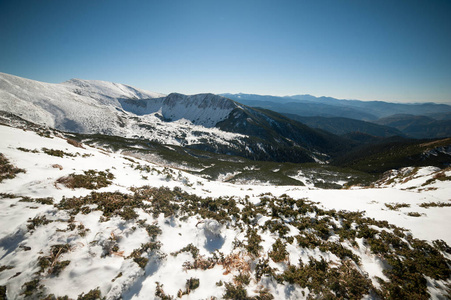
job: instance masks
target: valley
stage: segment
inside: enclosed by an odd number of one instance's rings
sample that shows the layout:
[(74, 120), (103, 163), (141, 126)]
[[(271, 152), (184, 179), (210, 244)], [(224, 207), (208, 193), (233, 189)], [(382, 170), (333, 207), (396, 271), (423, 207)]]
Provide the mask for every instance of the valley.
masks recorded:
[(315, 129), (281, 114), (266, 109), (250, 107), (225, 97), (209, 94), (191, 95), (171, 94), (167, 96), (118, 84), (95, 81), (71, 80), (62, 84), (45, 84), (1, 73), (0, 84), (0, 298), (11, 299), (310, 299), (323, 298), (370, 299), (443, 299), (451, 298), (451, 235), (446, 229), (451, 227), (451, 168), (450, 138), (419, 139), (389, 135), (382, 125), (372, 126), (372, 134), (350, 130), (347, 135)]

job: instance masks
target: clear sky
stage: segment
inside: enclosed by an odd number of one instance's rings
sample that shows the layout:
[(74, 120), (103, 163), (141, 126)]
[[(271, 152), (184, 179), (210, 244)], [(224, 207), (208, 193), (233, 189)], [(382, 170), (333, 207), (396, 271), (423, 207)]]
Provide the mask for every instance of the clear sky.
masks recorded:
[(46, 82), (60, 82), (73, 78), (105, 80), (127, 84), (140, 88), (163, 93), (177, 92), (191, 94), (204, 92), (221, 93), (249, 93), (279, 95), (308, 94), (350, 99), (419, 102), (427, 101), (451, 103), (451, 0), (384, 0), (324, 1), (246, 0), (234, 1), (204, 0), (120, 0), (0, 0), (0, 72)]

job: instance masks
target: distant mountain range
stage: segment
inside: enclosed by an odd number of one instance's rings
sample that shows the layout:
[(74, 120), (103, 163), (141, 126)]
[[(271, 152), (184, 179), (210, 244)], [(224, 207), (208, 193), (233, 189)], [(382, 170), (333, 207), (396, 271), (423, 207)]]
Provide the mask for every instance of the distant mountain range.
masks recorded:
[(444, 113), (451, 113), (451, 106), (446, 104), (426, 103), (415, 103), (409, 104), (378, 101), (342, 100), (329, 97), (316, 97), (309, 95), (299, 95), (282, 97), (270, 96), (265, 96), (250, 94), (223, 94), (221, 95), (247, 105), (254, 106), (260, 103), (260, 107), (269, 109), (284, 113), (292, 113), (304, 116), (344, 117), (360, 120), (370, 121), (396, 114), (401, 114), (422, 115)]
[(374, 121), (377, 124), (388, 126), (395, 128), (401, 131), (406, 135), (418, 138), (438, 138), (447, 137), (451, 136), (451, 119), (437, 120), (433, 118), (426, 116), (407, 115), (403, 114), (397, 114)]
[(336, 117), (324, 117), (318, 116), (312, 117), (308, 117), (285, 113), (286, 116), (292, 119), (303, 123), (313, 128), (317, 128), (339, 135), (344, 135), (357, 132), (379, 137), (402, 136), (406, 135), (401, 131), (392, 127), (377, 124), (348, 118)]
[[(441, 138), (451, 136), (451, 129), (449, 120), (451, 120), (451, 105), (431, 103), (419, 103), (407, 104), (376, 101), (342, 100), (329, 97), (316, 97), (309, 95), (299, 95), (283, 97), (255, 95), (251, 94), (221, 94), (224, 96), (249, 106), (258, 107), (275, 111), (284, 114), (309, 126), (322, 129), (338, 135), (356, 132), (379, 136), (402, 135), (417, 138)], [(400, 117), (404, 121), (400, 123), (392, 120), (400, 121)], [(382, 127), (373, 126), (375, 124), (384, 126)]]

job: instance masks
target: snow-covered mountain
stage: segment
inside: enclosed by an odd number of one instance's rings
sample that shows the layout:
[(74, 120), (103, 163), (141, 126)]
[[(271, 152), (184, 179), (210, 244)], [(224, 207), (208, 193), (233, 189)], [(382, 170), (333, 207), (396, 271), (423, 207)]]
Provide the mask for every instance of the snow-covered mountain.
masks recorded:
[[(6, 74), (0, 72), (0, 110), (9, 112), (34, 123), (65, 131), (84, 133), (95, 133), (147, 139), (167, 144), (184, 145), (204, 143), (213, 143), (226, 146), (230, 143), (239, 144), (244, 137), (243, 135), (224, 132), (211, 127), (217, 122), (230, 110), (225, 103), (225, 98), (212, 95), (185, 96), (173, 94), (166, 97), (162, 94), (141, 90), (124, 85), (110, 82), (73, 79), (60, 84), (50, 84), (22, 78)], [(219, 104), (209, 110), (205, 108), (210, 100), (214, 104)], [(196, 110), (200, 106), (204, 110)], [(167, 122), (170, 118), (174, 122)], [(178, 101), (181, 97), (184, 101)]]
[(61, 84), (50, 84), (22, 78), (6, 74), (0, 72), (0, 105), (1, 109), (18, 115), (33, 122), (64, 130), (85, 132), (110, 131), (117, 125), (118, 117), (114, 116), (115, 108), (120, 107), (117, 98), (153, 98), (162, 96), (161, 94), (153, 93), (135, 89), (125, 85), (99, 81), (90, 81), (74, 79)]
[(353, 187), (349, 189), (325, 190), (311, 186), (271, 186), (244, 184), (238, 185), (210, 180), (148, 161), (78, 143), (69, 134), (33, 127), (16, 128), (0, 124), (0, 299), (176, 299), (335, 299), (447, 299), (450, 295), (451, 254), (450, 215), (451, 170), (431, 167), (411, 168), (390, 171), (372, 187)]
[(49, 84), (0, 73), (0, 110), (12, 113), (34, 123), (66, 131), (81, 133), (95, 133), (120, 136), (130, 138), (142, 138), (165, 144), (179, 145), (226, 154), (232, 154), (260, 160), (268, 160), (302, 162), (325, 160), (339, 150), (346, 150), (347, 144), (334, 135), (316, 131), (306, 126), (275, 113), (251, 108), (224, 97), (211, 94), (185, 95), (173, 93), (167, 96), (134, 88), (129, 86), (110, 82), (73, 79), (60, 84)]
[[(137, 89), (126, 85), (102, 81), (73, 79), (60, 84), (49, 84), (0, 73), (0, 109), (14, 113), (30, 121), (37, 123), (64, 130), (90, 133), (108, 129), (112, 130), (118, 125), (118, 117), (113, 117), (118, 110), (132, 113), (138, 115), (151, 115), (157, 113), (168, 121), (187, 120), (196, 125), (200, 125), (204, 127), (213, 127), (228, 116), (232, 110), (239, 106), (235, 102), (223, 97), (211, 94), (203, 94), (188, 96), (175, 93), (166, 96), (162, 94)], [(99, 126), (95, 126), (92, 122), (87, 120), (98, 120)]]
[(121, 99), (119, 100), (124, 110), (140, 115), (152, 114), (157, 112), (161, 114), (165, 120), (172, 121), (183, 119), (189, 120), (194, 124), (206, 127), (213, 127), (219, 122), (225, 119), (230, 114), (232, 110), (240, 106), (235, 102), (223, 97), (212, 94), (200, 94), (187, 96), (182, 94), (172, 93), (166, 97), (157, 99), (136, 100), (134, 99)]

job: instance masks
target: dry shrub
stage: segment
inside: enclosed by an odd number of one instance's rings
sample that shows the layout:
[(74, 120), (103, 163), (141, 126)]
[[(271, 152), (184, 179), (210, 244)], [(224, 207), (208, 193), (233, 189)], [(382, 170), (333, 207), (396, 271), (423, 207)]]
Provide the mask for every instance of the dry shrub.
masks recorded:
[(234, 253), (225, 257), (219, 264), (222, 265), (225, 270), (224, 275), (226, 275), (230, 273), (234, 270), (240, 270), (240, 272), (246, 274), (250, 272), (250, 264), (242, 257), (241, 253)]
[(47, 256), (42, 256), (38, 258), (38, 265), (40, 268), (39, 274), (45, 271), (44, 270), (48, 269), (48, 275), (58, 275), (66, 266), (70, 264), (70, 261), (66, 260), (67, 261), (60, 261), (60, 256), (71, 251), (72, 247), (68, 244), (58, 244), (53, 246), (52, 244), (50, 254)]
[(79, 188), (93, 189), (93, 190), (102, 188), (107, 186), (111, 184), (114, 178), (113, 174), (107, 171), (106, 172), (102, 171), (89, 170), (84, 172), (84, 174), (76, 174), (72, 173), (67, 176), (57, 179), (56, 183), (62, 184), (67, 187), (72, 189)]
[(71, 139), (66, 139), (66, 140), (69, 144), (79, 148), (85, 149), (82, 143), (79, 142), (75, 140)]
[(9, 163), (9, 161), (1, 152), (0, 155), (0, 182), (4, 180), (5, 179), (11, 179), (15, 178), (16, 174), (19, 173), (25, 173), (25, 170), (23, 169), (18, 168)]
[(210, 258), (208, 259), (201, 255), (199, 255), (194, 261), (193, 263), (189, 262), (186, 262), (183, 264), (183, 268), (186, 272), (186, 270), (197, 269), (205, 270), (213, 268), (216, 264), (216, 262), (215, 260)]

